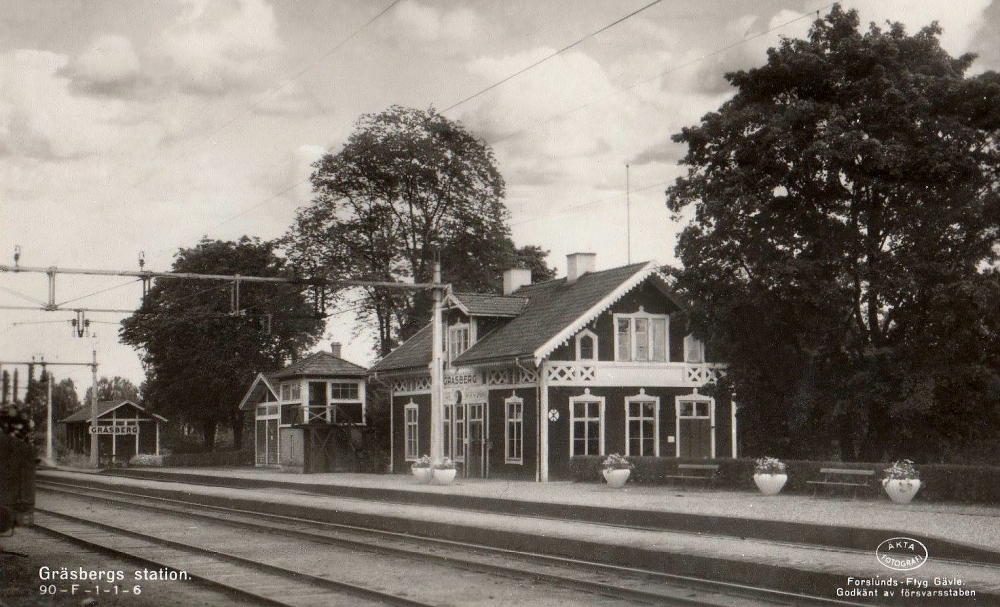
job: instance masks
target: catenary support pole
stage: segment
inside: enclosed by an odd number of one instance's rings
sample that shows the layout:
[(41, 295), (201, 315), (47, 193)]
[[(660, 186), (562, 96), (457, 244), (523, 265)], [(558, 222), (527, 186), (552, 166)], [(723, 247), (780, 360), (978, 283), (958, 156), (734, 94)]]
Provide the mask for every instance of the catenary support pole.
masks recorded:
[(91, 366), (92, 372), (91, 403), (91, 426), (90, 430), (91, 434), (91, 444), (90, 463), (93, 468), (97, 468), (99, 464), (99, 455), (98, 451), (99, 445), (99, 438), (97, 432), (97, 398), (98, 394), (97, 385), (97, 369), (96, 344), (92, 351), (92, 362)]
[(540, 463), (540, 468), (539, 477), (541, 482), (548, 482), (549, 468), (549, 441), (548, 431), (549, 425), (548, 370), (548, 360), (542, 360), (538, 367), (538, 371), (539, 375), (538, 379), (540, 395), (539, 438), (540, 447), (538, 456)]
[[(443, 358), (442, 295), (442, 289), (436, 287), (433, 291), (431, 384), (431, 409), (430, 456), (433, 462), (440, 462), (443, 458), (443, 373), (442, 366)], [(434, 283), (441, 283), (441, 272), (440, 259), (436, 258), (434, 264)]]
[(47, 407), (46, 454), (47, 464), (51, 465), (54, 464), (53, 433), (53, 412), (52, 389), (52, 377), (51, 373), (46, 373), (47, 393)]

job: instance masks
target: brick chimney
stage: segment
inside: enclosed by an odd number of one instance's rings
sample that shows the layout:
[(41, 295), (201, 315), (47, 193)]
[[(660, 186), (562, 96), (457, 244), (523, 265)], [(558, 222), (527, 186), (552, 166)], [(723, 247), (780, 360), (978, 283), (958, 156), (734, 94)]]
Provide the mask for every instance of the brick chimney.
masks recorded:
[(567, 255), (567, 282), (572, 282), (587, 273), (595, 271), (596, 254), (587, 252), (579, 252)]
[(523, 286), (531, 284), (531, 270), (526, 268), (511, 268), (503, 272), (503, 295), (510, 295), (515, 291)]
[(333, 342), (331, 345), (331, 351), (332, 355), (338, 358), (341, 358), (341, 343), (337, 342)]

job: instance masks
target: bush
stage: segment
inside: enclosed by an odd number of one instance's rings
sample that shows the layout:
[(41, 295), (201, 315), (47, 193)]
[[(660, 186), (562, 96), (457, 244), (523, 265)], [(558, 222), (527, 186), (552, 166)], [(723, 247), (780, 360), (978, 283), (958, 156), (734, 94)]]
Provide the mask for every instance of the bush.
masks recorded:
[(128, 465), (131, 467), (159, 467), (163, 465), (163, 456), (147, 454), (139, 454), (134, 456), (129, 460)]
[[(917, 498), (924, 501), (946, 501), (987, 504), (1000, 504), (1000, 467), (989, 466), (942, 464), (927, 464), (916, 466), (923, 483)], [(637, 457), (629, 459), (635, 466), (630, 479), (637, 484), (660, 485), (669, 483), (673, 480), (665, 477), (679, 474), (678, 464), (718, 464), (720, 467), (716, 477), (715, 487), (723, 489), (757, 491), (752, 479), (756, 460), (748, 458), (734, 459), (698, 459), (663, 457)], [(789, 493), (812, 493), (813, 487), (806, 482), (822, 478), (820, 469), (827, 468), (871, 470), (875, 472), (874, 482), (880, 485), (885, 470), (891, 466), (891, 462), (877, 463), (783, 460), (787, 467), (788, 482), (782, 492)], [(574, 456), (570, 462), (570, 476), (576, 482), (600, 482), (604, 458), (599, 456)]]

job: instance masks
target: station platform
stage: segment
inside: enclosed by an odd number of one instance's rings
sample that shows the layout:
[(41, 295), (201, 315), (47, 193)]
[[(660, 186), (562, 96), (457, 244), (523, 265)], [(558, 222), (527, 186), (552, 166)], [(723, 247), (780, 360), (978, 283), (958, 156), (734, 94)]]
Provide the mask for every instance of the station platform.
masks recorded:
[[(85, 479), (99, 485), (127, 485), (148, 495), (179, 495), (211, 505), (226, 505), (322, 521), (375, 524), (384, 529), (464, 541), (473, 539), (509, 549), (558, 551), (566, 555), (628, 566), (652, 567), (684, 575), (712, 575), (733, 583), (770, 582), (774, 587), (799, 592), (822, 592), (834, 599), (840, 591), (858, 590), (857, 580), (897, 580), (896, 592), (926, 582), (928, 589), (973, 589), (977, 592), (974, 602), (954, 598), (923, 601), (908, 599), (905, 604), (1000, 604), (1000, 508), (915, 502), (906, 506), (880, 500), (782, 495), (767, 497), (757, 493), (633, 485), (617, 490), (601, 484), (458, 479), (450, 486), (420, 485), (409, 475), (320, 474), (294, 475), (263, 469), (156, 468), (82, 474), (66, 470), (43, 471), (39, 478)], [(928, 547), (927, 564), (911, 572), (894, 572), (878, 562), (874, 551), (882, 541), (899, 536), (918, 539)]]

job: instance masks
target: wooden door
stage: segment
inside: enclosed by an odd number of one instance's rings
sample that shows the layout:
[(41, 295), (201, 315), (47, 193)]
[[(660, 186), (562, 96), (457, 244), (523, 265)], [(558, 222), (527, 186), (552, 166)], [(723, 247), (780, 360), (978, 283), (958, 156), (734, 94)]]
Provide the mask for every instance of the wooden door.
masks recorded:
[(486, 478), (486, 450), (485, 415), (485, 404), (469, 404), (467, 420), (468, 446), (466, 454), (466, 477), (475, 478)]
[(677, 406), (677, 456), (684, 458), (714, 458), (713, 447), (713, 419), (712, 402), (707, 400), (687, 401), (681, 400)]

